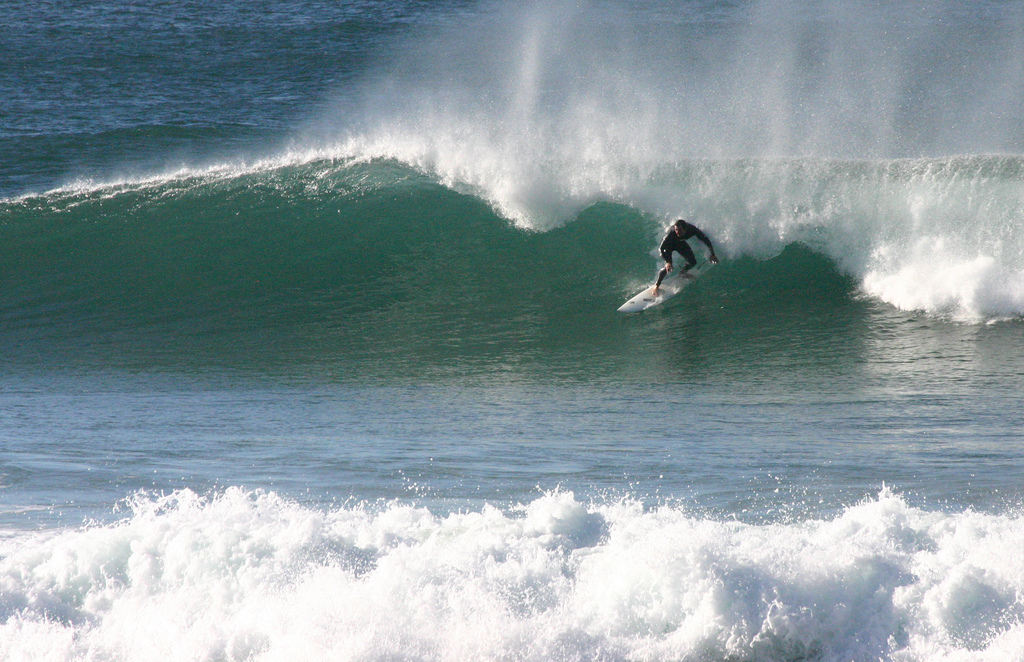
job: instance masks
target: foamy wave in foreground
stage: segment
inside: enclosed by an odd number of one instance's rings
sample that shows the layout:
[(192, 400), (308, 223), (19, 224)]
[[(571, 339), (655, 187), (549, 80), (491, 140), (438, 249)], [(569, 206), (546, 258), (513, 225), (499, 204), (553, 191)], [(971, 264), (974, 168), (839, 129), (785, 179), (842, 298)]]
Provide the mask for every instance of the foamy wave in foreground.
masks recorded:
[(667, 505), (649, 512), (631, 501), (601, 506), (582, 504), (569, 493), (548, 493), (510, 515), (492, 507), (445, 516), (407, 505), (341, 507), (321, 513), (272, 495), (231, 489), (210, 499), (185, 491), (162, 498), (136, 500), (132, 515), (118, 524), (57, 532), (16, 533), (3, 541), (0, 565), (0, 655), (3, 659), (427, 660), (1005, 660), (1024, 658), (1024, 520), (1018, 517), (916, 510), (889, 491), (848, 509), (834, 519), (763, 525), (708, 520)]

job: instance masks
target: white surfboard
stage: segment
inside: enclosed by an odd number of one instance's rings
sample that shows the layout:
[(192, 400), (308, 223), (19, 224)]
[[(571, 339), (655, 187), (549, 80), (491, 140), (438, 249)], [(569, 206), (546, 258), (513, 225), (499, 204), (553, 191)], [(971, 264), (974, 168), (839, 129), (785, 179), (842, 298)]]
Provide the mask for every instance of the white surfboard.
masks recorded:
[(643, 311), (661, 304), (675, 296), (696, 279), (708, 266), (689, 271), (685, 278), (680, 271), (674, 271), (663, 280), (657, 295), (653, 293), (653, 286), (648, 287), (631, 298), (618, 308), (618, 312), (627, 313), (634, 313)]

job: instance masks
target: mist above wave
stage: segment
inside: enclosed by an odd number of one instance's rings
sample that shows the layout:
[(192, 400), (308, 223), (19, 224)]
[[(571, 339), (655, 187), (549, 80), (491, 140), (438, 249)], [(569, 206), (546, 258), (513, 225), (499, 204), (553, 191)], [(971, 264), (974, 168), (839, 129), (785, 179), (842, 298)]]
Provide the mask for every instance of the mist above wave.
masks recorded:
[(1012, 84), (1024, 69), (1024, 12), (1016, 5), (985, 3), (964, 7), (937, 2), (891, 7), (847, 0), (812, 4), (765, 0), (726, 6), (716, 3), (490, 3), (439, 32), (408, 37), (356, 88), (327, 108), (306, 137), (340, 155), (399, 160), (433, 176), (449, 187), (480, 196), (519, 227), (543, 231), (565, 224), (597, 200), (631, 205), (652, 217), (653, 227), (680, 216), (693, 219), (720, 238), (726, 254), (766, 256), (797, 240), (814, 246), (860, 282), (865, 292), (900, 308), (970, 320), (1017, 316), (1024, 312), (1024, 241), (1014, 228), (1024, 213), (1024, 182), (1015, 156), (1024, 146), (1024, 87)]
[(484, 3), (484, 9), (394, 43), (380, 65), (367, 73), (362, 85), (345, 89), (309, 131), (327, 141), (337, 140), (345, 151), (393, 157), (437, 174), (444, 182), (478, 191), (502, 213), (523, 226), (543, 228), (564, 220), (597, 197), (625, 196), (633, 183), (668, 163), (696, 159), (775, 158), (878, 159), (1017, 152), (1024, 146), (1024, 87), (1005, 84), (1024, 71), (1024, 14), (1018, 7), (983, 3), (965, 9), (938, 2), (891, 7), (847, 0), (812, 4), (763, 0), (724, 6), (719, 3)]

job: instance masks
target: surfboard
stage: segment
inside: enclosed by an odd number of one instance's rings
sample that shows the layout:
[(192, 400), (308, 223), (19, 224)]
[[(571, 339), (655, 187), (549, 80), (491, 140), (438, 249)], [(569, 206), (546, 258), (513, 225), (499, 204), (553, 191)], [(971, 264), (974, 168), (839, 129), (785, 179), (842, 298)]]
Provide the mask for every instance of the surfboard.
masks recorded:
[(637, 313), (660, 305), (680, 293), (684, 288), (695, 280), (708, 266), (689, 271), (688, 275), (693, 277), (684, 277), (680, 271), (674, 271), (663, 280), (656, 297), (653, 293), (653, 285), (646, 288), (631, 298), (618, 308), (618, 312), (627, 313)]

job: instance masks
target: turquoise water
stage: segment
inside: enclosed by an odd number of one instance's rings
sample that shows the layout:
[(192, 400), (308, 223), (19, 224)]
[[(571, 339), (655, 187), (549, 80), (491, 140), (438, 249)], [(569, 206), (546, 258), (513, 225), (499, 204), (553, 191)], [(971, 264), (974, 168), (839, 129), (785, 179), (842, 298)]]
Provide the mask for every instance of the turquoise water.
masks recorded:
[[(0, 5), (0, 277), (0, 658), (23, 660), (1024, 660), (1022, 525), (1024, 338), (1024, 97), (1019, 74), (1024, 8), (1018, 2), (880, 8), (845, 2), (809, 5), (705, 2), (641, 3), (370, 2)], [(637, 316), (615, 309), (654, 277), (664, 227), (682, 215), (708, 232), (722, 261), (667, 305)]]

